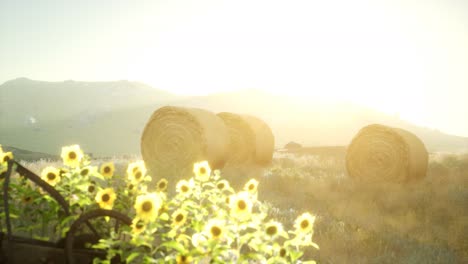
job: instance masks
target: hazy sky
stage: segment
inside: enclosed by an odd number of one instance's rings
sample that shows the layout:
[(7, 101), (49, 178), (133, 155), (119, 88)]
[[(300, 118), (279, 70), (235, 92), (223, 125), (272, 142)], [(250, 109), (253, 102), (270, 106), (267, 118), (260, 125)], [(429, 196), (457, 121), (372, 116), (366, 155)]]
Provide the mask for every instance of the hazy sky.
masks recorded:
[(453, 134), (468, 136), (468, 0), (384, 1), (371, 0), (289, 1), (243, 1), (200, 0), (188, 1), (102, 1), (0, 0), (0, 83), (21, 76), (37, 80), (60, 81), (69, 79), (87, 81), (129, 80), (145, 82), (155, 87), (182, 94), (200, 94), (246, 88), (259, 88), (278, 93), (313, 97), (325, 100), (347, 100), (399, 115), (404, 119)]

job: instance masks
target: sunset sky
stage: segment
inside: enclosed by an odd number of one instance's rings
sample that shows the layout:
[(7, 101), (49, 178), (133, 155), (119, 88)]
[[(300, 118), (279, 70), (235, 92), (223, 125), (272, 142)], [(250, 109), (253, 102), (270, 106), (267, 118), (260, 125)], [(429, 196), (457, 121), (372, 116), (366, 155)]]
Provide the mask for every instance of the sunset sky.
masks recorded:
[(371, 107), (392, 114), (398, 114), (403, 119), (452, 134), (468, 137), (468, 0), (389, 1), (358, 0), (282, 1), (222, 1), (218, 0), (168, 1), (41, 1), (1, 0), (0, 5), (0, 83), (19, 77), (48, 81), (76, 80), (81, 81), (98, 81), (127, 80), (144, 82), (154, 87), (180, 94), (203, 94), (249, 88), (257, 88), (275, 93), (301, 96), (330, 101), (349, 101)]

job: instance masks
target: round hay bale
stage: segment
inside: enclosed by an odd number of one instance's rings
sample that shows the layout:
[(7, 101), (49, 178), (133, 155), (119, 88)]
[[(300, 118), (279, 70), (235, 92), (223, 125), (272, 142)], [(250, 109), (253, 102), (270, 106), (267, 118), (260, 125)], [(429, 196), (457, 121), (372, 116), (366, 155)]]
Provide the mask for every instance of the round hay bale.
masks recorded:
[[(227, 157), (227, 148), (229, 141), (228, 132), (223, 120), (213, 113), (202, 109), (165, 106), (155, 111), (149, 120), (144, 129), (141, 140), (141, 151), (143, 159), (151, 175), (160, 178), (166, 178), (170, 181), (186, 178), (193, 176), (193, 163), (204, 160), (208, 161), (212, 169), (219, 169), (223, 167)], [(177, 183), (172, 181), (172, 185)]]
[(228, 129), (228, 133), (230, 138), (230, 142), (228, 146), (228, 159), (225, 166), (240, 166), (249, 165), (253, 161), (255, 153), (255, 133), (247, 122), (239, 115), (232, 113), (225, 112), (221, 112), (216, 115), (221, 118)]
[(254, 132), (255, 136), (255, 152), (254, 161), (257, 165), (264, 166), (271, 164), (272, 159), (274, 150), (274, 136), (271, 129), (265, 122), (258, 118), (253, 116), (247, 115), (242, 115), (242, 117), (250, 126)]
[(353, 139), (348, 147), (346, 155), (346, 167), (349, 175), (354, 178), (372, 182), (382, 181), (400, 183), (418, 180), (424, 178), (426, 175), (428, 163), (428, 153), (422, 141), (413, 134), (405, 130), (377, 124), (372, 124), (361, 129)]

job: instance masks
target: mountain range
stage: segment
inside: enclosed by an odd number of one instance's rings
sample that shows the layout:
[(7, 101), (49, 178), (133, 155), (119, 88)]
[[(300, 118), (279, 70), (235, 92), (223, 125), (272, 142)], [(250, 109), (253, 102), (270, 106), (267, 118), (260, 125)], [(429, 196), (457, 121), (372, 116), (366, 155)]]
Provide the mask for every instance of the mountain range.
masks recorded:
[(377, 123), (403, 128), (412, 132), (422, 139), (429, 151), (460, 152), (468, 152), (468, 138), (445, 134), (439, 131), (417, 126), (393, 116), (360, 106), (348, 103), (324, 103), (317, 100), (308, 100), (276, 95), (254, 89), (249, 89), (203, 96), (181, 96), (137, 82), (124, 81), (104, 82), (82, 82), (78, 81), (48, 82), (19, 78), (3, 83), (0, 87), (0, 144), (43, 153), (59, 154), (62, 146), (72, 144), (80, 144), (85, 151), (96, 156), (107, 156), (140, 153), (140, 137), (146, 123), (152, 113), (160, 107), (168, 105), (203, 108), (215, 112), (230, 112), (255, 115), (261, 118), (269, 124), (275, 136), (276, 147), (280, 148), (290, 141), (294, 141), (306, 146), (344, 146), (348, 144), (359, 129), (368, 124)]

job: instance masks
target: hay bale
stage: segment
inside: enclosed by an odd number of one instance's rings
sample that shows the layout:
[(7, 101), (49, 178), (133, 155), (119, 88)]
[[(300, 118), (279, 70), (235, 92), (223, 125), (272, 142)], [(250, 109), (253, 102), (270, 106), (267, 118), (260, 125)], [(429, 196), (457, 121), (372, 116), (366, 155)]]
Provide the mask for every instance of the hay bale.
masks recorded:
[(247, 122), (239, 115), (232, 113), (225, 112), (221, 112), (216, 115), (221, 118), (228, 129), (228, 133), (230, 138), (230, 142), (228, 146), (228, 159), (225, 165), (231, 167), (233, 166), (235, 167), (248, 165), (253, 162), (255, 154), (255, 134), (253, 130)]
[(380, 181), (403, 183), (418, 180), (424, 178), (426, 175), (428, 163), (428, 153), (422, 141), (413, 134), (405, 130), (376, 124), (363, 127), (353, 139), (347, 150), (346, 157), (346, 166), (348, 173), (351, 177), (373, 182)]
[[(228, 132), (223, 120), (213, 113), (202, 109), (165, 106), (155, 111), (149, 120), (144, 129), (141, 140), (141, 153), (147, 167), (152, 176), (159, 178), (165, 177), (170, 181), (185, 178), (193, 177), (193, 164), (198, 161), (207, 160), (213, 169), (219, 169), (223, 167), (227, 158), (227, 148), (229, 141)], [(172, 181), (172, 185), (177, 183)]]
[(269, 126), (265, 122), (258, 118), (253, 116), (247, 115), (242, 115), (242, 117), (250, 126), (254, 132), (255, 136), (255, 152), (254, 161), (257, 165), (264, 166), (271, 164), (272, 159), (274, 150), (274, 136)]

